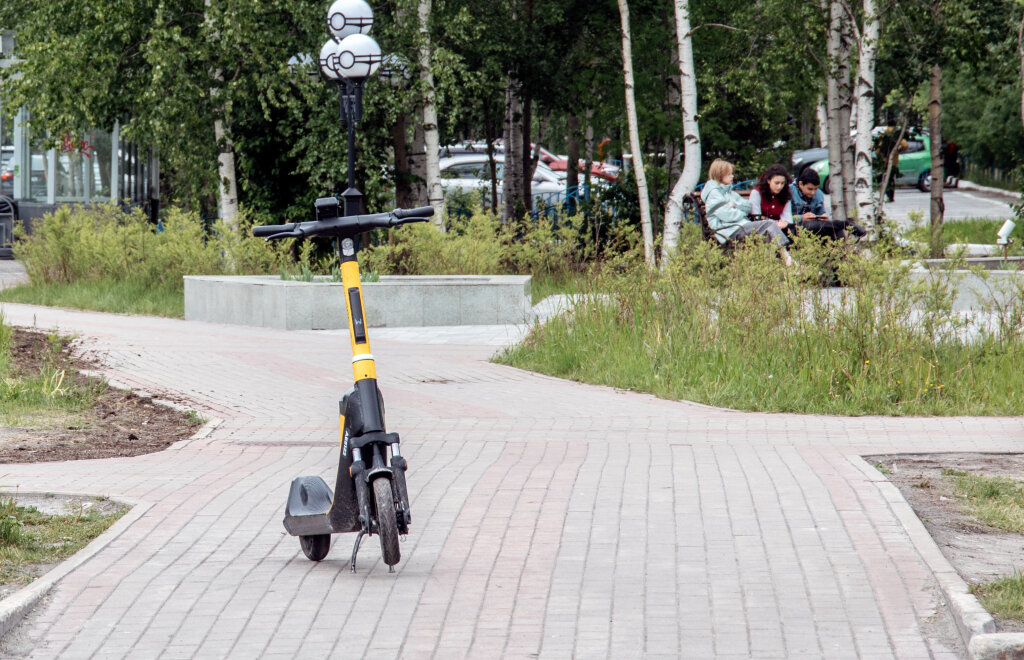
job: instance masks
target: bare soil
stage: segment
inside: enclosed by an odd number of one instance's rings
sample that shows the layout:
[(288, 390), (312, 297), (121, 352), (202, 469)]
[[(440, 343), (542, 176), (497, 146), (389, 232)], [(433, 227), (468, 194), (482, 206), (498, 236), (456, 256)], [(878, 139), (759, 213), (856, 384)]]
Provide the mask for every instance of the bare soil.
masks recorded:
[[(134, 456), (159, 451), (178, 441), (188, 438), (197, 430), (198, 419), (174, 408), (157, 403), (149, 396), (140, 396), (132, 392), (108, 387), (98, 398), (93, 409), (75, 417), (74, 425), (58, 424), (64, 418), (59, 415), (35, 425), (42, 428), (0, 428), (0, 463), (15, 463), (74, 460)], [(49, 350), (45, 334), (15, 327), (12, 345), (12, 365), (15, 372), (25, 374), (38, 372)], [(90, 379), (80, 372), (95, 369), (96, 365), (73, 355), (72, 343), (64, 343), (60, 357), (61, 365), (77, 383), (86, 384)]]
[[(922, 521), (940, 549), (968, 585), (982, 584), (1024, 569), (1024, 535), (1004, 531), (982, 524), (970, 514), (962, 500), (954, 495), (952, 478), (943, 475), (943, 470), (950, 469), (988, 476), (1002, 476), (1024, 480), (1024, 454), (972, 453), (942, 453), (938, 454), (909, 454), (864, 456), (866, 460), (880, 470), (900, 491)], [(997, 629), (1002, 632), (1024, 632), (1024, 621), (996, 618)]]

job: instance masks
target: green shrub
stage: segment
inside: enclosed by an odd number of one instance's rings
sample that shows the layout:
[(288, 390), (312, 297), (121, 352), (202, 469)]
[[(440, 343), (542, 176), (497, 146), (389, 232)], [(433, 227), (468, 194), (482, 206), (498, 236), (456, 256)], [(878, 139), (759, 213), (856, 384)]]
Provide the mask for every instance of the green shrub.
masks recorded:
[(542, 215), (536, 219), (528, 217), (507, 224), (488, 211), (480, 211), (478, 207), (472, 215), (456, 214), (450, 216), (447, 231), (444, 235), (428, 224), (418, 224), (390, 231), (386, 242), (360, 251), (361, 268), (380, 274), (422, 275), (435, 274), (529, 274), (537, 278), (562, 279), (583, 271), (599, 257), (623, 251), (635, 253), (639, 242), (635, 229), (622, 224), (613, 224), (603, 241), (602, 252), (583, 215), (567, 217)]
[(267, 246), (262, 240), (248, 236), (244, 215), (239, 225), (242, 229), (234, 231), (217, 222), (208, 233), (198, 216), (173, 208), (168, 209), (158, 230), (139, 209), (125, 211), (111, 203), (86, 207), (62, 207), (34, 225), (30, 235), (20, 225), (16, 230), (18, 259), (24, 262), (31, 284), (69, 284), (75, 282), (109, 280), (138, 283), (145, 286), (179, 291), (183, 289), (183, 275), (264, 273), (277, 271), (287, 260), (287, 246)]

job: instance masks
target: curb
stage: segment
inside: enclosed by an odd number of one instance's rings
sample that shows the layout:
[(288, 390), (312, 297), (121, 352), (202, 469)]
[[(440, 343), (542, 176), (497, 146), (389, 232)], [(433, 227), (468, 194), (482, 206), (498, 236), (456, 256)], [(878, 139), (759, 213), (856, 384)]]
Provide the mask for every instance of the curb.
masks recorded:
[[(224, 420), (221, 418), (210, 418), (207, 422), (202, 425), (193, 435), (188, 438), (179, 441), (167, 447), (163, 451), (179, 450), (189, 445), (194, 441), (207, 438)], [(153, 402), (174, 407), (174, 404), (153, 398)], [(184, 409), (187, 411), (193, 409)]]
[[(152, 507), (152, 503), (137, 500), (125, 497), (111, 497), (112, 501), (131, 507), (129, 511), (106, 530), (83, 548), (28, 585), (0, 601), (0, 637), (4, 636), (20, 622), (24, 617), (50, 590), (58, 581), (87, 561), (120, 535)], [(208, 421), (192, 436), (167, 447), (164, 451), (180, 449), (195, 440), (206, 438), (224, 421), (219, 418), (213, 418)], [(70, 497), (97, 497), (97, 495), (49, 490), (41, 492), (23, 492), (22, 495), (44, 495), (49, 494)], [(154, 399), (154, 402), (174, 408), (178, 408), (177, 404)]]
[(949, 561), (943, 554), (921, 521), (896, 486), (860, 456), (850, 456), (850, 461), (876, 485), (905, 530), (915, 548), (935, 577), (951, 610), (959, 632), (972, 660), (997, 660), (1024, 657), (1024, 633), (997, 633), (993, 617), (985, 610)]
[(982, 192), (999, 195), (1008, 197), (1014, 200), (1020, 200), (1020, 194), (1015, 192), (999, 188), (978, 185), (972, 182), (961, 179), (955, 189), (960, 189), (965, 190)]
[[(58, 581), (90, 559), (125, 531), (151, 507), (151, 503), (125, 498), (110, 498), (115, 502), (133, 507), (128, 512), (101, 534), (80, 550), (30, 584), (4, 599), (0, 603), (0, 636), (5, 635), (19, 623), (24, 617), (50, 590)], [(20, 493), (24, 495), (42, 495), (49, 494), (82, 497), (96, 497), (96, 495), (55, 491), (46, 491), (39, 493)]]

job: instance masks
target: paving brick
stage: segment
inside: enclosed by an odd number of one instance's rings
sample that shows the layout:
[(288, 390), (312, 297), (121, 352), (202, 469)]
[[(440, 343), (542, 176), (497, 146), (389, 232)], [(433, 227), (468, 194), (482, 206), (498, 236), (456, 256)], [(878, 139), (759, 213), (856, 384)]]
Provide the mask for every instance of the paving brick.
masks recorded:
[(280, 526), (285, 497), (292, 477), (317, 473), (331, 483), (337, 463), (336, 406), (350, 379), (347, 336), (334, 332), (287, 332), (2, 304), (6, 321), (77, 333), (79, 350), (98, 359), (108, 378), (181, 402), (223, 422), (208, 436), (160, 453), (126, 459), (4, 466), (5, 478), (24, 491), (71, 490), (146, 501), (153, 506), (92, 560), (64, 578), (18, 633), (39, 642), (32, 657), (424, 657), (872, 657), (941, 656), (955, 631), (936, 629), (937, 585), (879, 490), (849, 458), (863, 451), (1016, 450), (1024, 438), (1024, 419), (855, 418), (737, 413), (535, 375), (488, 362), (503, 337), (522, 334), (491, 329), (389, 329), (371, 333), (390, 429), (402, 433), (415, 519), (395, 575), (385, 572), (375, 538), (364, 540), (355, 576), (346, 571), (353, 536), (340, 535), (325, 562), (310, 564)]

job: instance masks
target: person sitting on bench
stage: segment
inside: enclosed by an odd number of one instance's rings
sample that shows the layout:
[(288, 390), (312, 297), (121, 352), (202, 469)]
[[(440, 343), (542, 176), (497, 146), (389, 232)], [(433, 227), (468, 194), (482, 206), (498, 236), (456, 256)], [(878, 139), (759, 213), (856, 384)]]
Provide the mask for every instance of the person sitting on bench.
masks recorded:
[(758, 234), (777, 245), (784, 262), (787, 266), (792, 264), (792, 260), (785, 246), (791, 242), (773, 220), (751, 221), (748, 217), (751, 210), (751, 202), (732, 190), (734, 175), (734, 165), (722, 159), (716, 159), (709, 167), (709, 179), (704, 185), (700, 194), (705, 206), (706, 219), (716, 238), (722, 245), (728, 241), (739, 242), (752, 235)]
[(770, 166), (762, 176), (757, 185), (751, 192), (749, 198), (754, 216), (760, 215), (764, 219), (774, 220), (779, 228), (789, 235), (793, 228), (793, 219), (790, 201), (792, 194), (790, 188), (790, 176), (783, 165), (777, 163)]
[(819, 188), (820, 178), (816, 171), (806, 167), (801, 173), (797, 181), (790, 185), (791, 205), (791, 212), (797, 227), (816, 235), (834, 239), (844, 239), (848, 228), (858, 238), (864, 236), (867, 232), (862, 226), (855, 224), (851, 221), (846, 223), (829, 220), (824, 203), (824, 196)]

